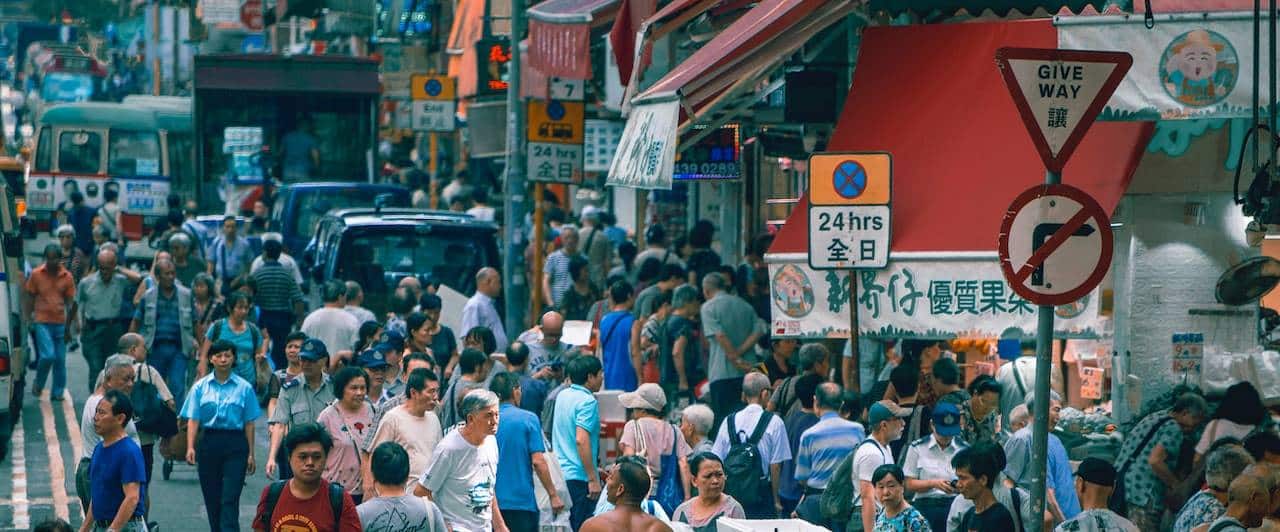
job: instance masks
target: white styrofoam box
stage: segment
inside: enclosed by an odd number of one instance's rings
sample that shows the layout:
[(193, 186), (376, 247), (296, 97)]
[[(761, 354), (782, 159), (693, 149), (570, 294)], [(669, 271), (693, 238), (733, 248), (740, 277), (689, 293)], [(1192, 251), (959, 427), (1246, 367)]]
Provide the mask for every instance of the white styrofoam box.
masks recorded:
[(750, 520), (722, 517), (717, 520), (717, 532), (831, 532), (827, 528), (815, 525), (799, 519)]

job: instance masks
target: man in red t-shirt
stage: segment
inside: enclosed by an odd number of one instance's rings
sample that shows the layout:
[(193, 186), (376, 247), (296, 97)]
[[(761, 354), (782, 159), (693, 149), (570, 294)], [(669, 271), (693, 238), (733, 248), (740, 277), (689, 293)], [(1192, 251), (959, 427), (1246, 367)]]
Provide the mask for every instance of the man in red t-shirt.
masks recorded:
[[(253, 523), (254, 530), (260, 531), (360, 532), (362, 528), (356, 508), (350, 494), (337, 485), (332, 485), (321, 478), (332, 443), (330, 435), (317, 423), (302, 423), (292, 427), (283, 442), (295, 477), (286, 481), (278, 481), (264, 488)], [(341, 498), (341, 513), (335, 513), (331, 499)]]

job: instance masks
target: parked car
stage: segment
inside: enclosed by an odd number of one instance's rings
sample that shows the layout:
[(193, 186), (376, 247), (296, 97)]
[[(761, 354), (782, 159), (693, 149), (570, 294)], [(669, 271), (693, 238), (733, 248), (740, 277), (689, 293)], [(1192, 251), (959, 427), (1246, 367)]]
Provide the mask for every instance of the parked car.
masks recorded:
[[(348, 209), (331, 211), (320, 220), (314, 236), (304, 252), (301, 263), (305, 275), (313, 283), (322, 283), (329, 280), (356, 281), (365, 289), (365, 306), (380, 316), (386, 312), (388, 298), (401, 280), (409, 276), (445, 285), (463, 294), (468, 294), (475, 290), (475, 274), (480, 268), (498, 265), (497, 233), (499, 228), (496, 224), (478, 221), (468, 215), (453, 212), (413, 209)], [(321, 291), (312, 289), (312, 299), (318, 298)], [(313, 306), (318, 306), (320, 301), (312, 301)]]
[(0, 248), (3, 252), (0, 262), (0, 310), (0, 359), (0, 461), (6, 457), (13, 428), (19, 421), (24, 397), (27, 348), (27, 327), (22, 318), (20, 311), (25, 292), (22, 288), (26, 277), (24, 272), (23, 241), (35, 237), (34, 223), (18, 216), (13, 191), (4, 183), (0, 182)]
[(287, 184), (281, 187), (277, 194), (269, 225), (272, 230), (282, 234), (285, 248), (291, 254), (300, 253), (311, 239), (319, 222), (329, 210), (365, 207), (373, 207), (381, 196), (384, 202), (383, 207), (409, 207), (411, 199), (410, 190), (397, 185), (360, 182), (308, 182)]

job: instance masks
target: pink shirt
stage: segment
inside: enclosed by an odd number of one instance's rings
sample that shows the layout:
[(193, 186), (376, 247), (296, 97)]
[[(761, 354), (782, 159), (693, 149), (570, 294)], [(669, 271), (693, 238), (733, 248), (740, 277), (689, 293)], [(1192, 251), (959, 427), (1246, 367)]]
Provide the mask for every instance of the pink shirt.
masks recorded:
[(350, 416), (342, 412), (335, 402), (324, 409), (318, 417), (317, 422), (327, 430), (333, 441), (333, 446), (328, 455), (323, 479), (341, 484), (352, 494), (362, 494), (362, 473), (358, 442), (365, 442), (367, 431), (371, 430), (373, 411), (367, 403), (363, 404), (360, 413)]

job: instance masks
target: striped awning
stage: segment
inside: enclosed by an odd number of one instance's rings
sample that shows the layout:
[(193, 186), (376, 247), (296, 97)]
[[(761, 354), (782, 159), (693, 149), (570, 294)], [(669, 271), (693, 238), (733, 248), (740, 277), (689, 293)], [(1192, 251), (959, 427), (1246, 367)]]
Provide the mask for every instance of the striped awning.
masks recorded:
[(1129, 11), (1134, 2), (1130, 0), (870, 0), (869, 5), (869, 12), (873, 14), (886, 13), (894, 17), (905, 13), (911, 13), (921, 17), (928, 17), (936, 14), (949, 15), (962, 11), (976, 16), (989, 9), (998, 16), (1005, 16), (1014, 11), (1024, 14), (1030, 14), (1041, 8), (1051, 14), (1055, 14), (1065, 9), (1073, 13), (1079, 13), (1087, 8), (1101, 12), (1112, 6), (1117, 7), (1124, 11)]
[(589, 49), (592, 29), (611, 23), (616, 15), (621, 0), (548, 0), (528, 10), (529, 22), (529, 58), (531, 66), (548, 75), (576, 79), (590, 79), (592, 75)]

